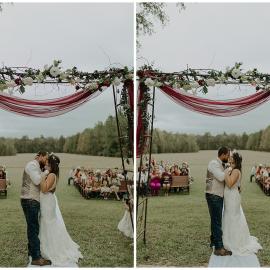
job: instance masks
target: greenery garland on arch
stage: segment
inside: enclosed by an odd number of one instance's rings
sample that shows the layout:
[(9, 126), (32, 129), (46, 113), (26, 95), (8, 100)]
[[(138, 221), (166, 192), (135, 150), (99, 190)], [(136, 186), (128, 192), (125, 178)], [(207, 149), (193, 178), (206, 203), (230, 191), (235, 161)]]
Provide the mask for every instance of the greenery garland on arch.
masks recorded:
[(146, 65), (142, 67), (137, 71), (137, 75), (140, 82), (144, 82), (145, 85), (149, 87), (160, 87), (165, 84), (173, 87), (174, 88), (180, 88), (186, 91), (191, 91), (194, 95), (199, 91), (203, 92), (204, 94), (208, 93), (208, 87), (212, 87), (218, 84), (222, 84), (226, 85), (233, 84), (244, 84), (254, 86), (258, 90), (266, 90), (270, 89), (270, 74), (267, 74), (260, 72), (255, 68), (251, 70), (244, 72), (241, 67), (243, 63), (237, 63), (232, 67), (227, 67), (225, 72), (213, 69), (196, 69), (188, 68), (184, 71), (169, 73), (165, 73), (155, 69), (151, 66)]
[(36, 69), (25, 67), (4, 67), (0, 68), (0, 91), (6, 91), (12, 95), (16, 90), (22, 94), (25, 92), (27, 86), (31, 86), (34, 84), (68, 84), (74, 87), (76, 91), (81, 90), (85, 90), (93, 92), (100, 90), (104, 87), (108, 87), (111, 85), (118, 86), (128, 80), (133, 80), (133, 71), (128, 69), (128, 67), (121, 68), (111, 68), (107, 70), (90, 72), (79, 71), (76, 67), (64, 70), (61, 66), (61, 60), (54, 60), (52, 65), (45, 65), (43, 69)]

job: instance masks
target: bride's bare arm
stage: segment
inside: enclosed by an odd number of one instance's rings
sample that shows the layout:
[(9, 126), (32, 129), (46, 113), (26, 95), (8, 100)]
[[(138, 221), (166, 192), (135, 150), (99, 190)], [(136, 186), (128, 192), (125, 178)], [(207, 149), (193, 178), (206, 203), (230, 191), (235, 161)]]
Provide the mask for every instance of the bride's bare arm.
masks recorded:
[(240, 174), (239, 170), (235, 169), (235, 171), (234, 169), (230, 175), (228, 171), (225, 173), (225, 179), (226, 185), (230, 188), (238, 181)]
[(40, 184), (40, 188), (43, 193), (45, 193), (49, 192), (55, 181), (55, 175), (53, 174), (49, 174), (47, 178), (44, 177), (41, 182)]

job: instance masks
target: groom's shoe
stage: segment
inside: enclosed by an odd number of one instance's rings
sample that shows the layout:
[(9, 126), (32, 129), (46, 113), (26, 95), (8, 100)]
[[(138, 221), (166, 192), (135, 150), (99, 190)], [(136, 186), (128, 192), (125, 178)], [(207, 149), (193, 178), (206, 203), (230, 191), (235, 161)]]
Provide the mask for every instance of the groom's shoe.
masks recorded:
[(232, 252), (227, 250), (223, 248), (219, 248), (221, 249), (216, 249), (214, 250), (214, 254), (217, 256), (231, 256), (232, 254)]
[(31, 265), (43, 266), (47, 266), (52, 264), (50, 260), (47, 260), (43, 258), (38, 258), (40, 259), (34, 260), (31, 262)]

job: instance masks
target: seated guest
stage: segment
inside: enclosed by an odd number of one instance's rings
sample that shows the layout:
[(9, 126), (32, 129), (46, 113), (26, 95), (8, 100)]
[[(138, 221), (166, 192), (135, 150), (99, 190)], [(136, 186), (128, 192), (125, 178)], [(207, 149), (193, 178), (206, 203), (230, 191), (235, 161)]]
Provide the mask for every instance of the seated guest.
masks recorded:
[(8, 177), (8, 170), (7, 172), (6, 167), (4, 164), (2, 167), (5, 174), (6, 184), (7, 184), (7, 188), (10, 188), (11, 186), (11, 182), (9, 178)]
[(171, 185), (171, 174), (169, 170), (169, 166), (165, 166), (165, 171), (162, 173), (161, 178), (161, 184), (164, 190), (165, 197), (166, 196), (170, 195), (169, 194), (169, 190)]
[(101, 180), (102, 182), (101, 178), (100, 181), (98, 178), (94, 178), (93, 182), (92, 183), (92, 193), (99, 194), (97, 193), (101, 192)]
[(85, 185), (84, 192), (85, 196), (88, 197), (89, 197), (92, 191), (93, 186), (93, 182), (94, 180), (92, 178), (88, 178)]
[(153, 171), (150, 175), (150, 181), (151, 195), (154, 196), (158, 196), (159, 192), (159, 191), (161, 188), (161, 176), (159, 171), (158, 166), (155, 166)]
[(68, 181), (68, 185), (70, 185), (70, 182), (73, 181), (74, 183), (74, 178), (76, 170), (74, 169), (76, 168), (72, 168), (69, 173)]
[(185, 176), (189, 175), (189, 171), (186, 163), (184, 162), (183, 161), (182, 166), (180, 170), (180, 174), (181, 176)]
[(84, 191), (86, 197), (89, 197), (90, 193), (91, 194), (93, 187), (93, 182), (95, 181), (95, 177), (93, 172), (94, 171), (90, 170), (88, 172), (88, 178), (87, 178), (85, 186)]
[(119, 200), (120, 200), (119, 196), (118, 195), (120, 185), (120, 181), (118, 176), (117, 178), (117, 173), (115, 172), (113, 172), (111, 178), (111, 186), (110, 184), (111, 193), (114, 193), (118, 201)]
[(163, 160), (161, 160), (159, 164), (159, 170), (162, 174), (165, 170), (165, 166)]
[(120, 174), (118, 173), (122, 174), (119, 172), (119, 168), (117, 167), (115, 167), (113, 171), (113, 173)]
[(180, 176), (181, 175), (181, 171), (178, 166), (179, 165), (174, 165), (171, 173), (172, 176)]
[(270, 177), (268, 177), (265, 181), (265, 193), (270, 196)]
[(256, 172), (256, 177), (255, 175), (256, 182), (260, 182), (262, 177), (262, 166), (263, 168), (262, 164), (260, 164), (257, 169)]
[[(172, 178), (174, 176), (180, 176), (181, 174), (181, 170), (180, 170), (178, 165), (174, 164), (171, 170), (171, 174)], [(173, 190), (175, 192), (177, 192), (178, 188), (176, 187), (174, 187)]]
[(74, 183), (76, 184), (80, 184), (81, 182), (81, 176), (82, 176), (81, 172), (81, 168), (79, 167), (77, 167), (74, 175)]
[(6, 181), (6, 174), (4, 169), (3, 166), (0, 166), (0, 179), (5, 179)]
[(265, 167), (263, 168), (262, 169), (262, 173), (263, 181), (267, 179), (269, 176), (269, 175), (268, 171), (266, 167)]
[(95, 175), (95, 177), (99, 180), (101, 180), (101, 172), (98, 168), (98, 170), (96, 170)]
[(88, 173), (87, 170), (83, 169), (85, 170), (81, 171), (81, 184), (84, 186), (86, 183), (88, 176), (87, 178)]
[(108, 169), (106, 172), (107, 175), (110, 179), (112, 175), (112, 169)]
[(252, 182), (252, 179), (255, 178), (256, 174), (256, 164), (252, 167), (250, 175), (250, 182)]
[(87, 178), (88, 179), (93, 179), (95, 177), (94, 172), (92, 169), (89, 169), (85, 171)]
[(137, 179), (137, 184), (138, 186), (139, 176), (140, 174), (141, 176), (140, 181), (140, 187), (138, 187), (139, 194), (142, 196), (146, 196), (148, 192), (147, 180), (147, 176), (146, 167), (142, 167), (141, 171), (141, 175), (140, 173), (140, 168), (138, 168), (137, 176), (136, 181)]
[(101, 197), (102, 195), (104, 199), (107, 200), (111, 192), (111, 190), (109, 186), (109, 178), (107, 174), (105, 174), (102, 176), (101, 187), (100, 191)]

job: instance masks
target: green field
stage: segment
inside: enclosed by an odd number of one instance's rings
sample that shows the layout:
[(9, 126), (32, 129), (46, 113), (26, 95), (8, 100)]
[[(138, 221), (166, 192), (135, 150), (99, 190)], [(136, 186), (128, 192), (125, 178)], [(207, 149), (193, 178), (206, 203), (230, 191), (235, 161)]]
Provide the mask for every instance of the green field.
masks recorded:
[[(56, 193), (67, 229), (74, 241), (80, 245), (82, 253), (84, 257), (79, 264), (80, 267), (133, 267), (133, 251), (132, 240), (125, 237), (117, 230), (117, 226), (124, 213), (124, 204), (115, 200), (84, 200), (74, 186), (67, 186), (67, 179), (68, 173), (71, 167), (79, 165), (91, 168), (113, 168), (121, 165), (120, 159), (66, 154), (60, 154), (61, 163), (60, 172), (60, 181)], [(33, 158), (34, 154), (21, 154), (14, 157), (0, 157), (0, 164), (4, 164), (7, 166), (8, 176), (13, 185), (9, 188), (7, 199), (0, 199), (0, 244), (1, 248), (0, 257), (0, 267), (25, 267), (28, 261), (27, 252), (26, 225), (22, 210), (20, 204), (20, 195), (21, 177), (25, 164)]]
[[(191, 191), (190, 195), (172, 195), (168, 197), (150, 197), (149, 202), (148, 214), (147, 243), (145, 247), (140, 239), (137, 243), (137, 266), (144, 266), (161, 267), (165, 266), (188, 267), (207, 267), (211, 252), (209, 246), (210, 224), (210, 220), (207, 206), (204, 194), (206, 169), (208, 163), (211, 159), (216, 157), (216, 151), (200, 151), (199, 153), (177, 154), (157, 154), (153, 156), (157, 160), (169, 161), (179, 163), (186, 160), (190, 165), (191, 173), (195, 180), (191, 187)], [(243, 157), (242, 200), (242, 206), (248, 222), (251, 234), (258, 238), (263, 250), (259, 252), (258, 256), (261, 266), (270, 267), (270, 198), (264, 194), (256, 183), (249, 183), (249, 175), (251, 168), (254, 163), (270, 164), (270, 153), (246, 151), (240, 151)]]

